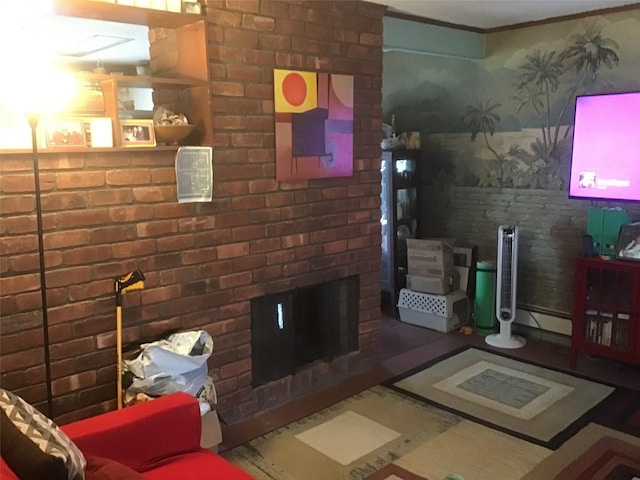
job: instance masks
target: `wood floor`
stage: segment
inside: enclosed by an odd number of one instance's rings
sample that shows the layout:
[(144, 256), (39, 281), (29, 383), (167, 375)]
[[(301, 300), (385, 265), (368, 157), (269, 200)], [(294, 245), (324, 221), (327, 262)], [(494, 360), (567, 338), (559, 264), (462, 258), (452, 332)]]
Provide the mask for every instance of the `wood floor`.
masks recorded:
[[(415, 367), (466, 345), (471, 345), (502, 352), (509, 355), (553, 368), (570, 372), (569, 365), (569, 347), (545, 341), (540, 332), (531, 332), (527, 337), (527, 344), (524, 348), (515, 350), (501, 350), (490, 347), (484, 342), (484, 337), (475, 334), (465, 335), (457, 331), (445, 334), (401, 322), (386, 314), (383, 317), (381, 332), (381, 363), (365, 374), (356, 376), (327, 389), (293, 401), (285, 405), (231, 425), (223, 425), (223, 442), (218, 451), (224, 451), (292, 422), (359, 392), (403, 373)], [(640, 368), (604, 359), (580, 355), (576, 373), (597, 380), (610, 384), (640, 390)]]

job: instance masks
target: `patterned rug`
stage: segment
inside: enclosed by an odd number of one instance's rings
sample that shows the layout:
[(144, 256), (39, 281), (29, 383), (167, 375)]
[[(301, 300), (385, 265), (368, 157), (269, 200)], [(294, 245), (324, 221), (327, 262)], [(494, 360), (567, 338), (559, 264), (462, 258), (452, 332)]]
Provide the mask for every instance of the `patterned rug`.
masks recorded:
[(587, 423), (587, 415), (614, 391), (612, 387), (475, 348), (468, 348), (443, 360), (421, 367), (389, 383), (392, 388), (495, 429), (512, 434), (531, 442), (553, 449), (559, 446)]
[[(441, 480), (450, 474), (457, 474), (467, 479), (482, 480), (517, 480), (553, 452), (545, 448), (464, 419), (447, 411), (439, 409), (383, 386), (376, 386), (303, 419), (221, 454), (225, 458), (260, 480), (363, 480), (368, 479)], [(495, 455), (496, 448), (504, 452), (504, 460), (487, 464), (486, 459)]]
[(556, 478), (566, 480), (598, 479), (617, 480), (629, 480), (640, 477), (640, 438), (622, 433), (594, 423), (588, 425), (528, 473), (522, 480), (547, 480)]
[(470, 348), (434, 362), (404, 376), (357, 394), (334, 405), (221, 454), (258, 480), (442, 480), (453, 474), (468, 480), (575, 480), (581, 479), (630, 480), (639, 477), (640, 439), (636, 437), (640, 424), (640, 393), (611, 387), (474, 348)]

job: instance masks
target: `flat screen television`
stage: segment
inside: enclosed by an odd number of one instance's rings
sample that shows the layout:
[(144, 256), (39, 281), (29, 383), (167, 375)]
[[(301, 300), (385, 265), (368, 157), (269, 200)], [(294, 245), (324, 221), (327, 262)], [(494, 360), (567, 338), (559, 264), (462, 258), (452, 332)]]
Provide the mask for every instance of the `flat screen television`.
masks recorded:
[(576, 101), (569, 192), (569, 197), (574, 198), (625, 201), (640, 201), (640, 92), (577, 96)]

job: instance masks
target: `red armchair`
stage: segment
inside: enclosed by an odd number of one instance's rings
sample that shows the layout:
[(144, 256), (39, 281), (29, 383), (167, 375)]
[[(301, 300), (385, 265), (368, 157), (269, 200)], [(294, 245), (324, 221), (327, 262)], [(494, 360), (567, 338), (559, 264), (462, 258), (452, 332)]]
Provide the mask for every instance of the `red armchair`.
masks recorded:
[[(98, 457), (115, 461), (141, 473), (147, 480), (177, 480), (198, 478), (216, 480), (252, 480), (251, 476), (211, 451), (200, 447), (201, 431), (201, 421), (199, 405), (195, 398), (185, 393), (174, 393), (154, 400), (65, 425), (61, 427), (87, 458)], [(1, 465), (2, 480), (5, 480), (5, 465)]]

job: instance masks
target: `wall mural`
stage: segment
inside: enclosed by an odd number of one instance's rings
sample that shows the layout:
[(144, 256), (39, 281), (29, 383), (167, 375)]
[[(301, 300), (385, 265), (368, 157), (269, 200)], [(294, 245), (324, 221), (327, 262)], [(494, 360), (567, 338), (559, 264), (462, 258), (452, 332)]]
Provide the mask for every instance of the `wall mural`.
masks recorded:
[(276, 179), (280, 181), (302, 179), (351, 176), (353, 172), (353, 76), (285, 70), (274, 70), (275, 141), (276, 145)]
[(618, 21), (612, 21), (603, 16), (588, 19), (491, 34), (487, 38), (487, 56), (483, 61), (401, 53), (385, 53), (383, 84), (383, 114), (387, 123), (395, 113), (397, 131), (418, 130), (422, 132), (424, 161), (429, 164), (427, 183), (466, 186), (567, 190), (575, 96), (585, 94), (640, 90), (640, 12), (628, 12)]

